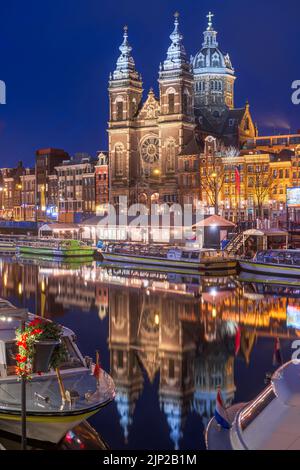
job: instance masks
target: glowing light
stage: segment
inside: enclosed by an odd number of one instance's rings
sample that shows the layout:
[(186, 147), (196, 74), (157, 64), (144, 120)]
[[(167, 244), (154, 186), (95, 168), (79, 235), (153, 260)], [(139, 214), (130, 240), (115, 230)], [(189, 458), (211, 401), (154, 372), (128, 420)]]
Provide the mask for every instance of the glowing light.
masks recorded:
[(216, 318), (217, 314), (217, 312), (216, 307), (213, 307), (212, 310), (212, 317), (215, 318)]
[(156, 325), (159, 325), (160, 319), (158, 314), (155, 314), (155, 316), (154, 321)]
[(18, 294), (21, 295), (22, 295), (23, 291), (23, 288), (22, 283), (19, 283), (18, 286)]

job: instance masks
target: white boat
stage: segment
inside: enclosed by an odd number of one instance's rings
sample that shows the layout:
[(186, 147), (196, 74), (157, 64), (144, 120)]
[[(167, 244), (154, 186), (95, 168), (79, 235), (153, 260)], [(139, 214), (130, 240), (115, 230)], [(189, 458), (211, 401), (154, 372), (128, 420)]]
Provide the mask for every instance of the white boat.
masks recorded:
[(278, 369), (271, 378), (270, 384), (251, 402), (244, 404), (237, 404), (227, 409), (228, 419), (232, 421), (231, 429), (220, 429), (216, 422), (215, 418), (210, 419), (206, 432), (206, 446), (210, 450), (300, 450), (300, 363), (288, 362)]
[(116, 263), (123, 263), (146, 266), (153, 267), (160, 271), (183, 273), (191, 271), (204, 272), (229, 270), (234, 271), (237, 266), (237, 261), (224, 251), (208, 249), (198, 250), (177, 246), (173, 247), (167, 244), (143, 245), (135, 243), (125, 243), (121, 244), (115, 243), (108, 243), (104, 245), (101, 243), (100, 252), (104, 261)]
[(269, 274), (275, 275), (296, 277), (300, 276), (300, 250), (264, 250), (257, 253), (254, 258), (250, 260), (244, 259), (239, 259), (239, 264), (241, 269), (249, 272)]
[[(60, 371), (63, 384), (71, 400), (63, 402), (59, 384), (55, 371), (50, 371), (42, 375), (33, 374), (32, 379), (28, 381), (26, 386), (27, 438), (46, 442), (57, 443), (65, 435), (67, 431), (96, 413), (103, 407), (112, 401), (115, 396), (115, 387), (112, 379), (105, 371), (101, 370), (98, 388), (88, 358), (83, 357), (76, 344), (74, 334), (70, 329), (63, 327), (63, 334), (62, 339), (68, 351), (68, 358), (61, 366)], [(16, 349), (15, 329), (20, 326), (18, 321), (12, 319), (17, 309), (7, 301), (0, 298), (0, 430), (17, 435), (21, 435), (21, 383), (15, 372), (16, 363), (15, 359)], [(36, 316), (29, 314), (28, 321), (32, 321)]]

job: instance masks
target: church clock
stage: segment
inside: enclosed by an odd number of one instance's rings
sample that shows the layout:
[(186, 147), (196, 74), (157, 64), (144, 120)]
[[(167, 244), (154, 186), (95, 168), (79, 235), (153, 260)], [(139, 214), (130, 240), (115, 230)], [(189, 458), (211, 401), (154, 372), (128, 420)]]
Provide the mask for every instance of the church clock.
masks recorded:
[(144, 141), (141, 146), (141, 155), (144, 162), (151, 164), (157, 162), (159, 158), (159, 142), (158, 138), (154, 137), (150, 137), (145, 140)]

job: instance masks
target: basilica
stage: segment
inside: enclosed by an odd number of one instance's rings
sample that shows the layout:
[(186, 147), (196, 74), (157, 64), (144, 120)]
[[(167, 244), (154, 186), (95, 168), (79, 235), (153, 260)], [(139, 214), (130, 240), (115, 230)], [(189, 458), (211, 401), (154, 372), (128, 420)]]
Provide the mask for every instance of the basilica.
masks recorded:
[(205, 140), (211, 135), (224, 147), (241, 148), (247, 139), (256, 137), (257, 131), (251, 116), (248, 102), (241, 108), (236, 108), (234, 101), (235, 72), (228, 54), (224, 54), (219, 47), (211, 13), (207, 15), (208, 23), (200, 50), (189, 59), (184, 46), (179, 24), (179, 14), (175, 13), (174, 29), (170, 36), (171, 43), (166, 53), (165, 59), (158, 67), (159, 98), (151, 88), (144, 100), (141, 74), (137, 71), (128, 38), (128, 29), (124, 26), (124, 36), (116, 66), (109, 80), (109, 101), (110, 105), (108, 130), (109, 142), (110, 202), (117, 206), (120, 202), (120, 197), (127, 197), (128, 205), (139, 202), (150, 206), (151, 203), (194, 203), (200, 196), (200, 162), (203, 157)]

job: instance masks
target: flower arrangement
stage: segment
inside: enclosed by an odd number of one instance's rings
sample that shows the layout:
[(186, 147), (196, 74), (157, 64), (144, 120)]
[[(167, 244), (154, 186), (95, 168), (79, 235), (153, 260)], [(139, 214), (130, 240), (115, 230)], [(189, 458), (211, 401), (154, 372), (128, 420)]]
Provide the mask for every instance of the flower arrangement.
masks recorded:
[(53, 341), (58, 343), (52, 352), (49, 364), (49, 368), (57, 368), (66, 359), (67, 355), (66, 347), (64, 345), (61, 341), (62, 333), (62, 327), (50, 321), (39, 318), (36, 318), (26, 325), (24, 330), (18, 329), (16, 331), (16, 335), (18, 351), (15, 357), (16, 361), (16, 374), (27, 379), (30, 379), (33, 372), (33, 366), (36, 353), (36, 342), (45, 341)]

